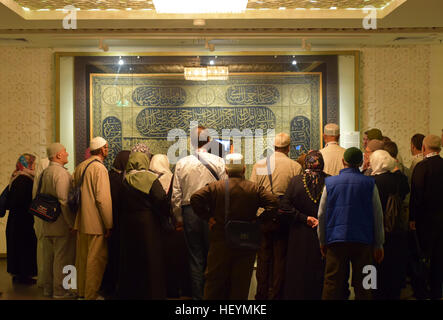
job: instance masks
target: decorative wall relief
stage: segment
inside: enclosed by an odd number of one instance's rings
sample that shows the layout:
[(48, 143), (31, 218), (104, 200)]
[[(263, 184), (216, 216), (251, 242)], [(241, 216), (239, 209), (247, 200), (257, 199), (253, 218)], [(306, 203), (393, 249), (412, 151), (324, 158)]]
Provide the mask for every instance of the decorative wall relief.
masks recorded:
[[(168, 133), (171, 129), (182, 129), (189, 135), (190, 121), (197, 121), (201, 125), (216, 130), (221, 139), (223, 129), (253, 130), (262, 129), (265, 134), (267, 129), (275, 129), (275, 133), (286, 132), (293, 138), (291, 145), (291, 157), (296, 158), (300, 152), (320, 148), (322, 111), (321, 96), (321, 73), (280, 73), (282, 74), (232, 75), (228, 81), (210, 81), (206, 82), (186, 81), (177, 77), (162, 78), (146, 75), (90, 74), (91, 90), (91, 136), (102, 136), (109, 141), (110, 154), (106, 164), (110, 166), (116, 154), (121, 150), (128, 150), (136, 143), (141, 142), (146, 143), (154, 154), (161, 153), (165, 154), (174, 141), (167, 141)], [(294, 148), (300, 145), (301, 149), (296, 152)]]

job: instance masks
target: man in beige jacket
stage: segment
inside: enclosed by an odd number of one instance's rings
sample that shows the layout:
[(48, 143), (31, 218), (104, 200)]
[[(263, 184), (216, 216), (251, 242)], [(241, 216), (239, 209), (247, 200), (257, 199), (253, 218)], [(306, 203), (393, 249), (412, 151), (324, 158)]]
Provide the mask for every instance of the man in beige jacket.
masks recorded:
[(63, 268), (68, 265), (73, 265), (75, 261), (75, 236), (72, 232), (74, 224), (75, 216), (70, 210), (67, 204), (68, 194), (71, 182), (71, 176), (64, 166), (68, 163), (68, 154), (64, 146), (59, 143), (54, 143), (48, 146), (47, 151), (48, 158), (50, 162), (48, 168), (44, 170), (39, 180), (41, 179), (41, 193), (52, 195), (59, 200), (61, 207), (61, 213), (55, 222), (47, 222), (39, 219), (35, 219), (41, 221), (43, 256), (43, 270), (42, 274), (43, 282), (43, 292), (45, 296), (53, 296), (53, 298), (72, 298), (76, 295), (63, 288), (63, 280), (65, 276), (63, 272)]
[(319, 150), (323, 157), (324, 161), (324, 172), (332, 176), (338, 175), (341, 169), (345, 169), (342, 161), (345, 149), (340, 146), (338, 142), (340, 135), (340, 130), (338, 124), (330, 123), (324, 126), (323, 138), (325, 143), (325, 147), (323, 149)]
[(74, 185), (80, 185), (82, 174), (86, 170), (81, 188), (81, 205), (76, 217), (74, 229), (78, 231), (77, 238), (77, 252), (76, 263), (78, 282), (78, 295), (88, 300), (100, 299), (98, 293), (107, 262), (108, 251), (107, 250), (107, 238), (110, 236), (112, 227), (112, 204), (108, 172), (103, 163), (108, 154), (108, 143), (102, 137), (95, 137), (90, 143), (91, 157), (78, 165), (74, 172)]
[[(288, 229), (284, 223), (276, 223), (268, 222), (267, 225), (272, 226), (267, 230), (263, 230), (263, 234), (261, 246), (258, 252), (257, 261), (257, 270), (256, 274), (257, 282), (257, 287), (256, 300), (271, 300), (280, 299), (283, 285), (283, 279), (286, 260), (286, 256)], [(293, 177), (302, 173), (302, 168), (300, 164), (288, 157), (290, 149), (290, 138), (288, 134), (282, 132), (276, 135), (274, 143), (275, 151), (269, 158), (262, 159), (255, 164), (252, 170), (250, 180), (261, 186), (278, 197), (282, 197), (286, 191), (289, 183)]]

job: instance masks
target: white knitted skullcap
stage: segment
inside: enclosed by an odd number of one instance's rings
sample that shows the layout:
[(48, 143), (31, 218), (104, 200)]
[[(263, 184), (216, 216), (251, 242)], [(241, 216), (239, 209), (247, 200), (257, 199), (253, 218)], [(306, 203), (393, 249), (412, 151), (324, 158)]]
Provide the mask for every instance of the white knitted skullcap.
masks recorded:
[(330, 124), (326, 124), (324, 128), (324, 135), (333, 136), (339, 136), (340, 134), (340, 130), (338, 125), (334, 123), (328, 123)]
[(107, 142), (104, 138), (100, 137), (94, 137), (90, 142), (90, 151), (93, 151), (99, 149), (104, 146), (105, 146)]

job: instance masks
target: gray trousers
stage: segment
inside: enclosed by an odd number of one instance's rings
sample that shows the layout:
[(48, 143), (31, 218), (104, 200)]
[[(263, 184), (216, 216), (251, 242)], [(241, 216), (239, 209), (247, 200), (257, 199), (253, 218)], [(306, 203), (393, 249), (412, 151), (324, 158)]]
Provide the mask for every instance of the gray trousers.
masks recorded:
[(70, 234), (63, 237), (51, 237), (47, 236), (43, 237), (43, 284), (44, 292), (49, 295), (51, 294), (60, 296), (65, 294), (68, 291), (63, 288), (63, 280), (66, 274), (63, 274), (63, 268), (67, 265), (75, 265), (76, 237)]

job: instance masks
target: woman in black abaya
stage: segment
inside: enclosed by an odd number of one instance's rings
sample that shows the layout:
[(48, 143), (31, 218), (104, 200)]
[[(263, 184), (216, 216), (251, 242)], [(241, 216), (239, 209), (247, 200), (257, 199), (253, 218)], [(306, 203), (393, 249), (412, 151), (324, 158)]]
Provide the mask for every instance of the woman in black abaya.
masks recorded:
[(283, 198), (280, 205), (280, 213), (290, 215), (292, 221), (289, 234), (283, 299), (288, 300), (320, 300), (323, 286), (324, 268), (325, 265), (321, 255), (317, 233), (317, 227), (318, 223), (317, 216), (318, 207), (325, 181), (327, 175), (323, 172), (324, 164), (323, 158), (320, 152), (316, 151), (310, 151), (305, 158), (305, 169), (304, 174), (294, 177), (291, 181)]

